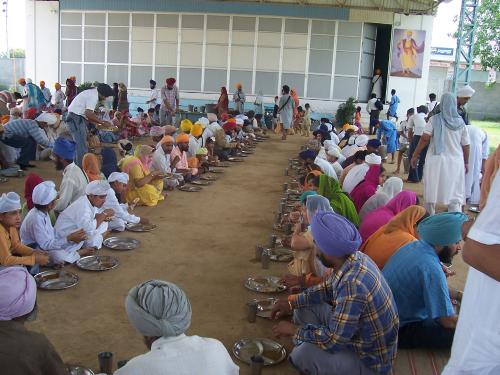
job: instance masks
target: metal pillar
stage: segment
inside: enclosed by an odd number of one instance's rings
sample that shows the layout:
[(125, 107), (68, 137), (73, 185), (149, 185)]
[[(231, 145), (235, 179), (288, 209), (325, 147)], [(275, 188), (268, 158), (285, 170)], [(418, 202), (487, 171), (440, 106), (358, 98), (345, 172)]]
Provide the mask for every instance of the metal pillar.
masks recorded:
[[(455, 59), (452, 86), (452, 92), (455, 92), (459, 84), (468, 84), (470, 81), (474, 57), (474, 42), (477, 14), (477, 9), (480, 4), (480, 0), (462, 0), (461, 10), (459, 24), (457, 39), (457, 47), (455, 53)], [(460, 72), (461, 58), (464, 58), (464, 69)]]

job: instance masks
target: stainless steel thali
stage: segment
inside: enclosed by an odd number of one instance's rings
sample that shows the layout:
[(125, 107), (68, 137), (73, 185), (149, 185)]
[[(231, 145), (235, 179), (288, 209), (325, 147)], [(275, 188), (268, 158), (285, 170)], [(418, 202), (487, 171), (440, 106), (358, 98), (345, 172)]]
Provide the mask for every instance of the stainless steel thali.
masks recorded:
[(190, 184), (195, 185), (203, 186), (207, 186), (211, 184), (211, 182), (210, 181), (202, 180), (193, 180), (195, 181), (191, 181)]
[(37, 284), (38, 288), (48, 290), (61, 290), (69, 288), (76, 286), (79, 282), (79, 278), (76, 274), (63, 270), (49, 270), (38, 273), (34, 277)]
[(268, 319), (272, 318), (271, 317), (271, 310), (278, 300), (277, 298), (271, 297), (270, 298), (256, 299), (253, 300), (249, 303), (256, 303), (257, 305), (257, 316)]
[(135, 249), (140, 245), (140, 241), (136, 239), (128, 237), (108, 237), (103, 241), (103, 245), (108, 248), (114, 250), (131, 250)]
[(293, 250), (285, 248), (278, 248), (274, 249), (270, 249), (271, 253), (269, 258), (273, 261), (280, 262), (290, 262), (293, 258)]
[(230, 162), (243, 162), (244, 160), (242, 158), (238, 157), (229, 157), (228, 160)]
[(216, 181), (217, 179), (216, 177), (211, 175), (205, 175), (207, 174), (200, 176), (200, 180), (209, 181)]
[(264, 366), (272, 366), (281, 363), (286, 358), (287, 354), (286, 349), (279, 343), (273, 340), (265, 338), (243, 338), (234, 344), (233, 349), (233, 353), (238, 359), (247, 364), (251, 364), (251, 357), (256, 356), (261, 356), (264, 361)]
[(143, 224), (139, 223), (135, 224), (130, 223), (126, 224), (126, 229), (133, 232), (148, 232), (153, 230), (156, 229), (157, 226), (154, 224)]
[(275, 276), (263, 276), (261, 277), (249, 277), (245, 282), (245, 287), (250, 290), (261, 293), (279, 293), (284, 291), (288, 288), (286, 286), (280, 283), (280, 278)]
[(76, 266), (84, 270), (93, 271), (103, 271), (110, 270), (115, 268), (120, 264), (117, 258), (110, 256), (102, 256), (92, 255), (94, 256), (89, 256), (81, 258), (76, 262)]
[(202, 188), (198, 186), (189, 186), (185, 185), (178, 188), (178, 189), (185, 192), (198, 192), (202, 190)]
[(68, 374), (71, 375), (95, 375), (93, 371), (89, 369), (82, 366), (78, 365), (67, 364), (66, 366), (68, 370)]
[(224, 170), (215, 168), (212, 168), (208, 171), (211, 173), (220, 174), (224, 173)]

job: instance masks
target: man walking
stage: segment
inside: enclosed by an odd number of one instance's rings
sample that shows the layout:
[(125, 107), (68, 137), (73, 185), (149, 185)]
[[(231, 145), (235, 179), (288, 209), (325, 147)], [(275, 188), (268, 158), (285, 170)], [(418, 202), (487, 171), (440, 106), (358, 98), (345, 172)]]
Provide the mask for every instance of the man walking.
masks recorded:
[(96, 87), (83, 91), (74, 98), (68, 108), (68, 114), (66, 120), (67, 126), (71, 133), (76, 146), (75, 163), (81, 167), (84, 154), (88, 152), (87, 139), (87, 127), (89, 122), (101, 125), (105, 127), (113, 127), (112, 123), (100, 119), (94, 112), (99, 101), (103, 101), (108, 97), (112, 97), (114, 93), (112, 88), (106, 84), (101, 83)]
[(239, 113), (239, 114), (243, 114), (244, 112), (244, 104), (246, 100), (246, 96), (242, 90), (242, 85), (243, 84), (239, 83), (235, 85), (237, 90), (233, 95), (233, 100), (235, 104), (235, 111)]
[(180, 102), (178, 88), (175, 84), (176, 82), (175, 78), (170, 77), (166, 81), (166, 85), (162, 87), (161, 92), (160, 122), (160, 126), (168, 125), (172, 125), (172, 121), (174, 116), (179, 112), (179, 106)]
[(397, 123), (398, 120), (397, 111), (400, 100), (398, 96), (396, 94), (396, 90), (392, 88), (391, 93), (391, 100), (389, 103), (389, 108), (387, 114), (387, 120), (390, 120), (391, 117), (395, 117)]
[[(422, 105), (417, 108), (417, 113), (413, 115), (409, 118), (407, 126), (408, 130), (408, 139), (410, 143), (409, 159), (411, 160), (412, 157), (423, 133), (426, 126), (425, 117), (427, 113), (427, 107)], [(421, 181), (423, 177), (423, 173), (428, 146), (426, 146), (420, 153), (417, 163), (417, 168), (410, 167), (407, 182), (417, 183)]]

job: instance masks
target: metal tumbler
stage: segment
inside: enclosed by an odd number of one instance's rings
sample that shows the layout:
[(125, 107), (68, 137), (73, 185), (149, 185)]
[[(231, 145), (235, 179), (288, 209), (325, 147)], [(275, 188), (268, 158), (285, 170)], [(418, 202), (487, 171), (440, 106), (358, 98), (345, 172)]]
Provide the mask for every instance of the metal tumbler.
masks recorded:
[(98, 354), (98, 357), (100, 372), (108, 375), (112, 375), (113, 371), (113, 353), (109, 352), (102, 352)]

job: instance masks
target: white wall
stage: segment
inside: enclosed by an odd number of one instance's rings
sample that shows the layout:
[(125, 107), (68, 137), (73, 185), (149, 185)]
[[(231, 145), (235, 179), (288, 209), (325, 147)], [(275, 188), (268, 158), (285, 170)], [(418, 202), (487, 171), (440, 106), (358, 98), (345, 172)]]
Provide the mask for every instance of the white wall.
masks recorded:
[(395, 14), (393, 28), (404, 28), (416, 30), (426, 30), (425, 48), (423, 58), (422, 78), (388, 77), (386, 98), (390, 98), (390, 93), (391, 89), (395, 89), (401, 101), (398, 109), (398, 113), (400, 118), (404, 117), (408, 108), (418, 106), (426, 103), (428, 92), (428, 87), (429, 71), (431, 52), (431, 46), (433, 26), (433, 16), (419, 16), (415, 15), (407, 16), (399, 14)]
[(59, 1), (39, 1), (27, 0), (26, 5), (26, 76), (32, 79), (37, 83), (41, 80), (46, 81), (46, 86), (53, 90), (54, 88), (54, 83), (58, 81), (59, 51), (58, 41), (59, 39)]

